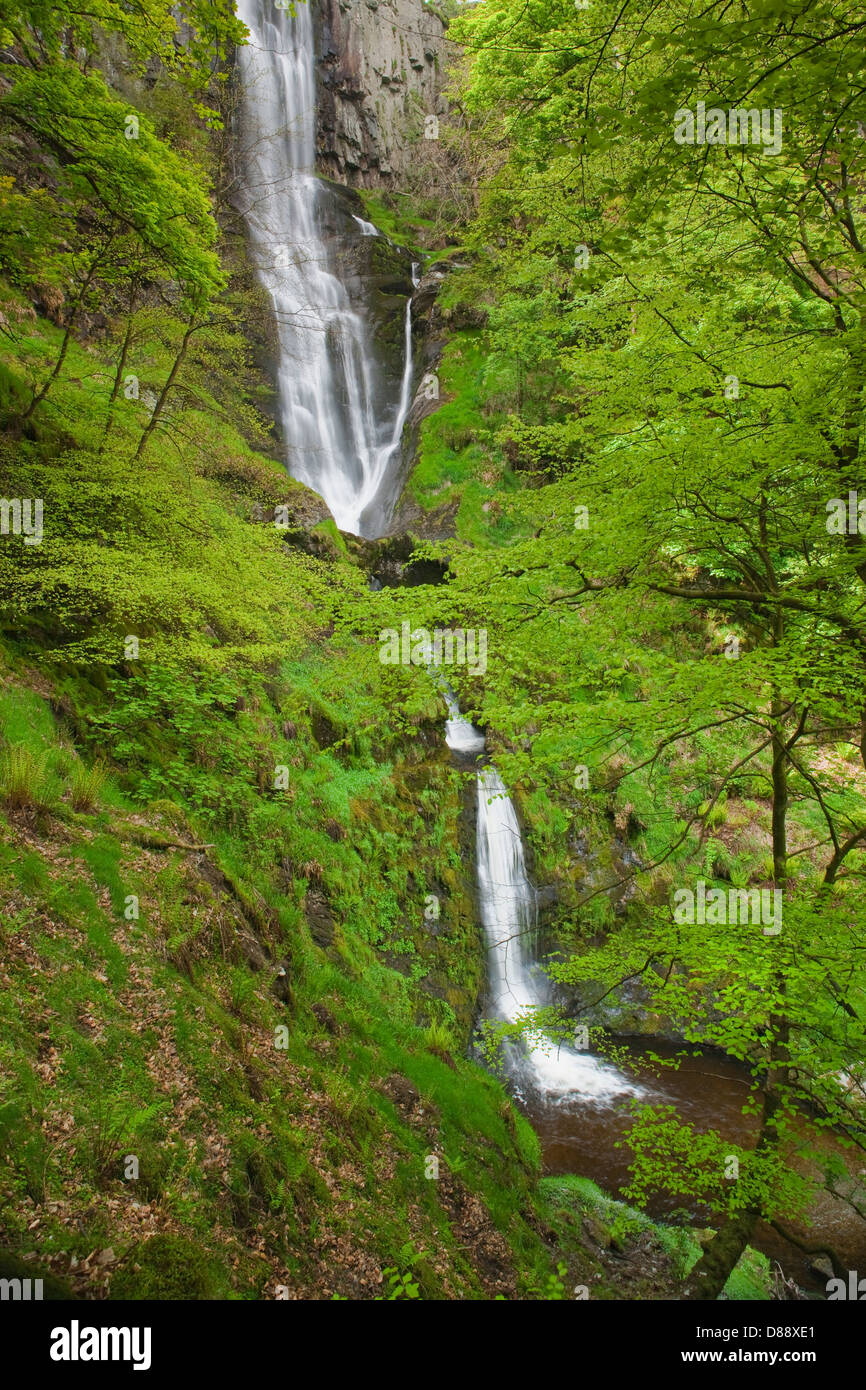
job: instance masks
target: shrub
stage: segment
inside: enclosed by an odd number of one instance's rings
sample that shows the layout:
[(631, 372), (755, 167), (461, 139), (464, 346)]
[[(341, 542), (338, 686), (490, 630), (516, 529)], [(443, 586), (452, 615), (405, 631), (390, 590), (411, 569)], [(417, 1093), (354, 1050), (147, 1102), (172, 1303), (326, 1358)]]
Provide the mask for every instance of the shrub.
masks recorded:
[(440, 1022), (434, 1021), (424, 1031), (424, 1047), (446, 1061), (451, 1061), (451, 1051), (454, 1044), (450, 1030)]
[(99, 762), (88, 768), (84, 763), (76, 762), (71, 769), (70, 780), (70, 800), (74, 810), (84, 812), (94, 810), (98, 803), (106, 775), (104, 766)]
[(47, 771), (47, 757), (45, 753), (36, 753), (25, 745), (11, 745), (5, 750), (0, 761), (0, 782), (4, 802), (10, 810), (21, 811), (30, 809), (41, 812), (51, 809), (55, 802), (52, 783)]

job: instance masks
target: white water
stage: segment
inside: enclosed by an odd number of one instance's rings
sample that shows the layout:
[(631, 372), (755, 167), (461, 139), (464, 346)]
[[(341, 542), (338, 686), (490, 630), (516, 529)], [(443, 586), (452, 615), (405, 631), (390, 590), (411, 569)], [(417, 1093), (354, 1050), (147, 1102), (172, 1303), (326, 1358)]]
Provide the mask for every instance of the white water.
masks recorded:
[(450, 717), (446, 723), (446, 744), (452, 751), (465, 755), (482, 752), (486, 744), (484, 735), (467, 719), (461, 715), (456, 698), (450, 688), (442, 682), (441, 687), (448, 709)]
[[(386, 454), (388, 459), (396, 457), (400, 447), (403, 426), (412, 402), (413, 363), (412, 358), (412, 322), (411, 309), (412, 301), (411, 296), (407, 298), (404, 321), (404, 367), (401, 382), (401, 388), (394, 423), (389, 442), (386, 446)], [(412, 277), (413, 287), (419, 284), (419, 265), (413, 262), (412, 269)]]
[[(548, 982), (539, 967), (532, 963), (536, 896), (526, 873), (521, 834), (514, 808), (496, 768), (488, 764), (478, 770), (477, 855), (481, 916), (487, 942), (491, 1017), (511, 1023), (532, 1021), (536, 1010), (549, 1002)], [(605, 1101), (640, 1090), (619, 1071), (588, 1053), (549, 1040), (538, 1029), (528, 1029), (523, 1047), (508, 1049), (506, 1057), (517, 1085), (528, 1085), (551, 1101)], [(485, 747), (484, 735), (460, 714), (453, 692), (443, 689), (450, 716), (446, 726), (446, 745), (458, 754), (479, 754)]]
[[(268, 0), (238, 0), (237, 12), (250, 31), (250, 42), (237, 50), (241, 87), (239, 122), (240, 205), (249, 230), (253, 260), (273, 303), (280, 348), (278, 383), (281, 415), (291, 474), (323, 496), (340, 528), (367, 537), (381, 534), (389, 519), (389, 501), (381, 501), (383, 491), (394, 494), (393, 470), (399, 462), (403, 424), (411, 402), (411, 307), (406, 308), (406, 362), (399, 400), (390, 400), (368, 324), (352, 305), (323, 231), (323, 214), (334, 211), (334, 195), (315, 175), (316, 100), (311, 4), (299, 4), (294, 18)], [(360, 235), (377, 235), (372, 224), (361, 222)], [(348, 236), (356, 234), (344, 216)]]

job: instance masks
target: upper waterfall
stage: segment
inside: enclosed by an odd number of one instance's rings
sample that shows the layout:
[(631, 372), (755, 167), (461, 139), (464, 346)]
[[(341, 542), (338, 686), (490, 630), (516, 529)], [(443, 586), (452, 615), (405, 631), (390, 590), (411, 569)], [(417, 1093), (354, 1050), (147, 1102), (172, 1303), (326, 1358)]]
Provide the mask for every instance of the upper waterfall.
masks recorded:
[[(278, 389), (289, 471), (323, 497), (340, 528), (364, 536), (379, 536), (387, 525), (395, 498), (394, 472), (400, 461), (402, 429), (411, 400), (411, 322), (407, 305), (406, 365), (398, 391), (384, 379), (373, 335), (363, 315), (355, 308), (335, 266), (333, 249), (323, 233), (323, 218), (337, 196), (315, 174), (316, 102), (311, 4), (298, 3), (294, 17), (266, 0), (238, 0), (237, 12), (250, 31), (250, 43), (239, 48), (239, 203), (248, 227), (254, 263), (273, 304), (279, 340)], [(346, 216), (346, 235), (363, 236), (369, 223), (359, 231)]]

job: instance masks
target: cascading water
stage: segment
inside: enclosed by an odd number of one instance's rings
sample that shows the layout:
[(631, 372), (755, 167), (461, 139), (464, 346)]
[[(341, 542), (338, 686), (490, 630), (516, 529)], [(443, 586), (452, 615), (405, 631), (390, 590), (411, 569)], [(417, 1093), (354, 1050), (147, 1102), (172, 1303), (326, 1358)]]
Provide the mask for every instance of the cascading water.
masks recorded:
[[(411, 306), (407, 304), (406, 363), (398, 400), (390, 400), (367, 321), (353, 307), (345, 286), (337, 273), (322, 227), (324, 213), (335, 214), (334, 194), (315, 174), (316, 99), (311, 3), (298, 3), (294, 17), (268, 0), (238, 0), (237, 11), (250, 33), (249, 42), (237, 50), (240, 79), (240, 207), (248, 226), (253, 259), (274, 306), (280, 349), (278, 388), (290, 473), (322, 495), (340, 528), (364, 536), (379, 536), (387, 524), (397, 491), (393, 474), (400, 457), (403, 425), (411, 402)], [(376, 235), (376, 228), (360, 219), (357, 233), (345, 215), (346, 235)]]
[[(320, 226), (332, 193), (314, 174), (316, 101), (310, 4), (299, 4), (294, 17), (268, 0), (238, 0), (238, 13), (250, 32), (250, 41), (237, 53), (241, 79), (242, 203), (258, 272), (272, 299), (280, 343), (279, 392), (291, 473), (325, 498), (339, 527), (368, 537), (382, 534), (393, 507), (399, 480), (393, 476), (412, 393), (411, 297), (407, 302), (404, 325), (404, 367), (397, 400), (386, 400), (368, 325), (352, 306)], [(481, 914), (489, 948), (492, 1015), (514, 1023), (546, 1003), (544, 977), (532, 966), (527, 938), (535, 899), (526, 875), (519, 828), (513, 807), (494, 766), (478, 771), (478, 855)], [(623, 1075), (594, 1058), (535, 1035), (509, 1054), (514, 1080), (550, 1097), (605, 1098), (635, 1090)], [(464, 756), (483, 752), (485, 737), (461, 716), (452, 692), (444, 689), (449, 708), (447, 746)], [(374, 225), (350, 213), (360, 236), (380, 235)]]
[[(514, 1023), (531, 1020), (536, 1010), (548, 1002), (547, 982), (539, 968), (532, 963), (531, 939), (534, 935), (535, 895), (526, 873), (521, 834), (514, 808), (495, 766), (488, 764), (478, 770), (477, 854), (480, 908), (488, 949), (491, 1018)], [(568, 1099), (606, 1101), (620, 1095), (639, 1093), (639, 1088), (613, 1067), (584, 1052), (548, 1040), (536, 1029), (530, 1029), (522, 1047), (507, 1047), (505, 1059), (517, 1088), (530, 1088), (548, 1100), (565, 1103)], [(485, 736), (461, 715), (453, 692), (443, 689), (450, 716), (446, 726), (446, 743), (453, 752), (466, 756), (483, 752)]]

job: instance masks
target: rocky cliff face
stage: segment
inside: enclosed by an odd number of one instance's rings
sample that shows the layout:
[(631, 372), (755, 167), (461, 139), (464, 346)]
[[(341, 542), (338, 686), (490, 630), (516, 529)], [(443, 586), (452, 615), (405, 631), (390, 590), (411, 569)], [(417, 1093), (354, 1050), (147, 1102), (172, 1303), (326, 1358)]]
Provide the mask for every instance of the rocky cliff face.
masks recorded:
[(396, 182), (412, 163), (414, 146), (431, 128), (427, 120), (441, 111), (441, 91), (447, 46), (442, 20), (419, 0), (319, 0), (315, 19), (319, 89), (319, 103), (317, 144), (320, 170), (329, 177), (352, 186), (375, 187)]

